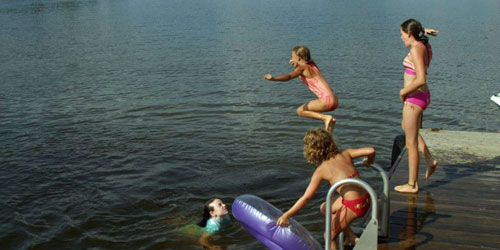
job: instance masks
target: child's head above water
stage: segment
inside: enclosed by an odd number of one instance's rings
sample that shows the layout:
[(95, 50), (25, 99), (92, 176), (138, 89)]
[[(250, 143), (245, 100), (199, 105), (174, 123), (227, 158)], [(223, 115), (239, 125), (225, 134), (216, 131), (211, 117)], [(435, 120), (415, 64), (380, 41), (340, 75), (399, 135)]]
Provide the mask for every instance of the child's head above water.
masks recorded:
[(202, 227), (204, 227), (207, 225), (207, 221), (212, 218), (222, 220), (228, 213), (226, 206), (220, 199), (216, 198), (210, 198), (205, 204), (203, 210), (202, 219), (198, 225)]
[(336, 155), (339, 151), (336, 143), (333, 137), (329, 132), (322, 128), (316, 128), (308, 131), (304, 137), (304, 157), (311, 163), (316, 165), (320, 164), (324, 161)]

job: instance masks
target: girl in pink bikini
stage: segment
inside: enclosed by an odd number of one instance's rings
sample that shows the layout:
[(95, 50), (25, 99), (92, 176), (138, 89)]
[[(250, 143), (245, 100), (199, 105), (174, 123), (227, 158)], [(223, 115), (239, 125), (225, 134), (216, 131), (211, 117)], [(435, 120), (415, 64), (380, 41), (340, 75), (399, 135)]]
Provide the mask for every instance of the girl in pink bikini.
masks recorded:
[[(374, 148), (370, 147), (340, 150), (330, 132), (320, 128), (318, 128), (308, 131), (304, 137), (304, 155), (310, 163), (319, 165), (314, 172), (312, 176), (309, 184), (302, 197), (298, 199), (294, 205), (277, 220), (278, 226), (287, 226), (290, 218), (302, 209), (313, 197), (323, 180), (327, 181), (331, 186), (342, 179), (351, 178), (361, 179), (361, 178), (353, 163), (354, 158), (364, 157), (363, 166), (368, 166), (374, 163), (376, 153)], [(360, 186), (347, 184), (340, 187), (337, 191), (340, 196), (331, 203), (333, 213), (332, 222), (332, 233), (331, 238), (333, 248), (336, 249), (336, 244), (333, 240), (341, 231), (345, 232), (347, 237), (347, 243), (350, 245), (355, 245), (358, 239), (354, 233), (350, 228), (350, 224), (356, 219), (364, 216), (370, 207), (370, 198), (368, 193)], [(320, 208), (321, 213), (325, 214), (327, 204), (323, 203)]]
[(293, 72), (275, 77), (270, 74), (265, 74), (265, 79), (273, 81), (289, 81), (297, 77), (301, 79), (318, 98), (319, 99), (312, 100), (300, 106), (297, 110), (297, 114), (302, 117), (306, 117), (321, 120), (324, 122), (325, 129), (331, 133), (336, 121), (332, 115), (323, 114), (323, 112), (334, 111), (338, 105), (338, 98), (325, 79), (314, 62), (311, 58), (309, 49), (305, 46), (298, 46), (292, 49), (292, 56), (289, 62), (295, 69)]
[(419, 189), (418, 186), (419, 150), (424, 154), (427, 163), (426, 180), (431, 176), (438, 164), (433, 158), (428, 149), (423, 138), (419, 133), (420, 126), (423, 112), (429, 105), (431, 96), (426, 81), (427, 69), (432, 58), (432, 49), (425, 34), (437, 35), (437, 31), (430, 29), (424, 29), (418, 20), (410, 19), (402, 24), (400, 28), (401, 38), (404, 43), (405, 47), (410, 48), (408, 55), (404, 58), (403, 65), (405, 69), (404, 78), (404, 88), (401, 89), (399, 95), (401, 100), (404, 104), (402, 115), (402, 127), (405, 133), (406, 141), (406, 147), (408, 152), (409, 166), (409, 178), (408, 183), (401, 185), (395, 187), (395, 191), (405, 193), (417, 193)]

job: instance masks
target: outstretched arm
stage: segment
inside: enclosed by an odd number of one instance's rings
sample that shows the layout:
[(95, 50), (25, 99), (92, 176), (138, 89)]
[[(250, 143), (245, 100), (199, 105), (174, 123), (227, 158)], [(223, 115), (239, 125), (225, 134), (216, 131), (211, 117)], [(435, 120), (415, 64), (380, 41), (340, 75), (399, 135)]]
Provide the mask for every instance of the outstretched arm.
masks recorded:
[(319, 173), (318, 168), (313, 175), (309, 184), (305, 192), (302, 197), (298, 199), (294, 205), (277, 220), (277, 224), (280, 226), (288, 226), (289, 224), (288, 219), (298, 212), (313, 198), (314, 194), (318, 188), (322, 179)]
[(293, 72), (286, 74), (285, 74), (278, 76), (275, 77), (270, 74), (266, 74), (265, 77), (265, 79), (273, 81), (288, 81), (293, 79), (301, 75), (303, 70), (299, 67), (297, 67)]

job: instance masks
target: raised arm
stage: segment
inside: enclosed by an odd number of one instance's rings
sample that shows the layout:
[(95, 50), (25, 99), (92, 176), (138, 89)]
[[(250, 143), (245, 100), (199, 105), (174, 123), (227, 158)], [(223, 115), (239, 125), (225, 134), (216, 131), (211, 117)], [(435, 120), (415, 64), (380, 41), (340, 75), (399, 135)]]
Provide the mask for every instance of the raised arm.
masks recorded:
[(277, 220), (277, 224), (280, 226), (288, 226), (289, 224), (288, 220), (291, 217), (301, 210), (313, 197), (319, 186), (322, 179), (319, 168), (317, 168), (311, 179), (311, 180), (305, 192), (302, 197), (298, 199), (294, 205)]
[(429, 35), (433, 36), (437, 36), (439, 32), (439, 31), (434, 29), (428, 28), (424, 28), (424, 32)]
[(266, 74), (265, 77), (265, 79), (273, 81), (288, 81), (293, 79), (301, 75), (303, 71), (304, 70), (300, 67), (297, 67), (293, 72), (286, 74), (285, 74), (278, 76), (275, 77), (270, 74)]

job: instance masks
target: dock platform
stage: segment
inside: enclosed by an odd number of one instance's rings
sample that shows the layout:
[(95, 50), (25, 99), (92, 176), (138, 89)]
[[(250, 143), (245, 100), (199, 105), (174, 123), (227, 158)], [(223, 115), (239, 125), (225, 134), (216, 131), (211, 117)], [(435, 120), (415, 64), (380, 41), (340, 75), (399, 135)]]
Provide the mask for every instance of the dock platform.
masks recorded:
[(389, 239), (385, 242), (379, 241), (378, 249), (443, 249), (500, 249), (500, 133), (489, 133), (437, 130), (421, 130), (421, 134), (426, 142), (430, 151), (439, 164), (429, 181), (425, 181), (426, 161), (420, 153), (419, 180), (419, 193), (415, 195), (401, 194), (394, 191), (394, 186), (406, 183), (408, 179), (408, 157), (407, 152), (403, 151), (399, 163), (395, 164), (395, 170), (390, 172), (390, 212)]

